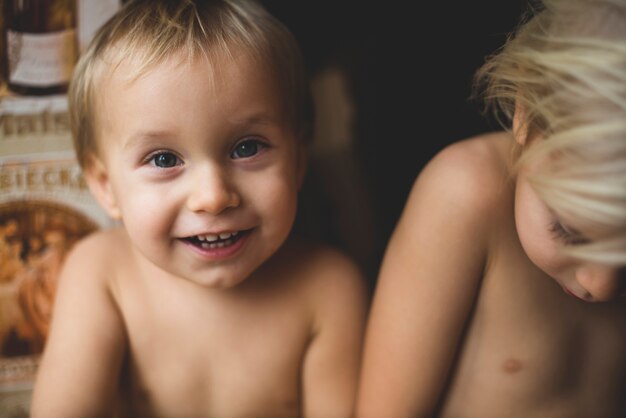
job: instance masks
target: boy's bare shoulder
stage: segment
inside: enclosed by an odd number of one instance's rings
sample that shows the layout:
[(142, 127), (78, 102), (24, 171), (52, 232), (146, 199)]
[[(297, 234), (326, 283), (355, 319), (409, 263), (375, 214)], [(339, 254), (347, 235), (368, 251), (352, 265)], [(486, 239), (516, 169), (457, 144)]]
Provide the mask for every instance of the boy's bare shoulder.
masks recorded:
[(361, 270), (354, 260), (337, 248), (304, 239), (296, 238), (290, 240), (281, 257), (281, 262), (289, 264), (291, 281), (294, 277), (308, 295), (324, 295), (325, 298), (332, 299), (333, 294), (337, 296), (349, 294), (358, 297), (363, 297), (366, 286), (364, 277)]
[(348, 256), (339, 249), (313, 242), (299, 241), (293, 245), (292, 251), (297, 252), (298, 268), (299, 273), (296, 280), (300, 280), (299, 292), (302, 305), (311, 315), (315, 332), (325, 329), (334, 330), (345, 336), (355, 334), (360, 335), (365, 325), (369, 303), (369, 294), (366, 280), (357, 264)]
[(90, 253), (97, 256), (99, 255), (106, 259), (110, 260), (112, 255), (111, 250), (115, 253), (120, 252), (124, 252), (127, 241), (125, 234), (121, 228), (113, 228), (111, 229), (100, 229), (86, 236), (82, 239), (73, 247), (72, 252), (76, 252), (82, 254)]
[(88, 269), (91, 273), (96, 273), (101, 270), (110, 271), (129, 254), (128, 242), (125, 234), (120, 228), (99, 230), (90, 234), (79, 241), (74, 245), (69, 253), (65, 262), (66, 269), (74, 270), (77, 269)]
[(513, 149), (514, 139), (506, 132), (496, 132), (478, 136), (459, 141), (447, 146), (434, 156), (419, 175), (417, 182), (422, 188), (436, 190), (437, 195), (456, 201), (467, 209), (473, 208), (481, 210), (491, 208), (502, 199), (503, 192), (510, 185), (511, 177), (511, 166), (513, 159)]
[(359, 269), (353, 259), (337, 248), (314, 241), (300, 238), (296, 238), (291, 240), (289, 249), (288, 250), (294, 262), (298, 263), (303, 274), (310, 275), (314, 277), (323, 277), (334, 276), (343, 277), (348, 276), (352, 277), (360, 275)]

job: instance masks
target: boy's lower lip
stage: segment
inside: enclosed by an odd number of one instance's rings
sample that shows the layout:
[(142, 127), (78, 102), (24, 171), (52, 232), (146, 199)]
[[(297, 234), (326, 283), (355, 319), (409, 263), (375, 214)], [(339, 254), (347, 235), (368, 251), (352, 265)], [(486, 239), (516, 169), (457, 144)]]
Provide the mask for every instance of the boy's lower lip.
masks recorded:
[(179, 240), (193, 250), (197, 254), (198, 254), (203, 258), (210, 260), (219, 260), (229, 258), (238, 252), (246, 243), (252, 230), (246, 230), (239, 233), (236, 240), (232, 244), (223, 247), (209, 248), (205, 248), (199, 245), (195, 245), (189, 241), (185, 240)]

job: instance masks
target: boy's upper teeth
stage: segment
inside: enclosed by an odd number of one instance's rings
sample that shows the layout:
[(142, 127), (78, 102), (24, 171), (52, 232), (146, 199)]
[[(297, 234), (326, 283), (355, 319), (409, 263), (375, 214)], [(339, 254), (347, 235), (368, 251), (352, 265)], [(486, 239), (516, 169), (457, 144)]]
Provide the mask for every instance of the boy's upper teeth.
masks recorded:
[(207, 234), (199, 235), (197, 236), (200, 241), (204, 241), (213, 242), (218, 240), (219, 239), (225, 240), (237, 235), (238, 231), (234, 231), (230, 232), (224, 232), (217, 234)]

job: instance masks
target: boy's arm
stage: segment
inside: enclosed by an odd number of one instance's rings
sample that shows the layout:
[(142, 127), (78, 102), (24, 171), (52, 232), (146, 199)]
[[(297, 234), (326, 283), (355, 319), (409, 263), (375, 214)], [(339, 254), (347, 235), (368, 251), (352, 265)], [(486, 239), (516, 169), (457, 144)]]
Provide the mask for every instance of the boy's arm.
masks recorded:
[(79, 243), (67, 257), (60, 278), (55, 300), (51, 329), (37, 375), (31, 410), (31, 418), (61, 418), (110, 416), (118, 385), (119, 372), (124, 353), (125, 337), (123, 325), (109, 290), (100, 276), (107, 273), (92, 263), (105, 249), (88, 237), (87, 242)]
[(342, 255), (335, 253), (327, 253), (324, 257), (320, 257), (320, 267), (321, 280), (317, 280), (312, 290), (315, 308), (315, 331), (305, 357), (303, 367), (303, 404), (302, 409), (304, 417), (347, 418), (352, 416), (356, 395), (368, 299), (364, 278), (353, 264)]
[(386, 251), (378, 280), (367, 329), (363, 365), (356, 416), (362, 418), (434, 416), (439, 401), (445, 396), (444, 390), (463, 330), (476, 298), (485, 264), (487, 243), (489, 236), (489, 206), (494, 204), (491, 191), (497, 188), (483, 165), (482, 158), (473, 157), (475, 144), (459, 143), (442, 151), (424, 169), (414, 185), (402, 215)]

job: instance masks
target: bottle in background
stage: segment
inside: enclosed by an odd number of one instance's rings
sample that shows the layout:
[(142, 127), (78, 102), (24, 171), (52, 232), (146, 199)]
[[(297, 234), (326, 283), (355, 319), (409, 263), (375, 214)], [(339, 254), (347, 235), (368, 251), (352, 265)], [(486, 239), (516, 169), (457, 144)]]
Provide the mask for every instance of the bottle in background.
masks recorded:
[(5, 70), (6, 81), (10, 91), (20, 95), (39, 95), (62, 94), (66, 92), (77, 57), (76, 17), (77, 13), (76, 0), (4, 0), (4, 14)]
[(5, 21), (4, 0), (0, 0), (0, 7), (2, 7), (0, 15), (0, 77), (0, 96), (2, 93), (2, 89), (3, 89), (6, 76), (6, 67), (7, 67), (5, 62), (7, 54), (3, 51), (6, 51), (5, 38)]

